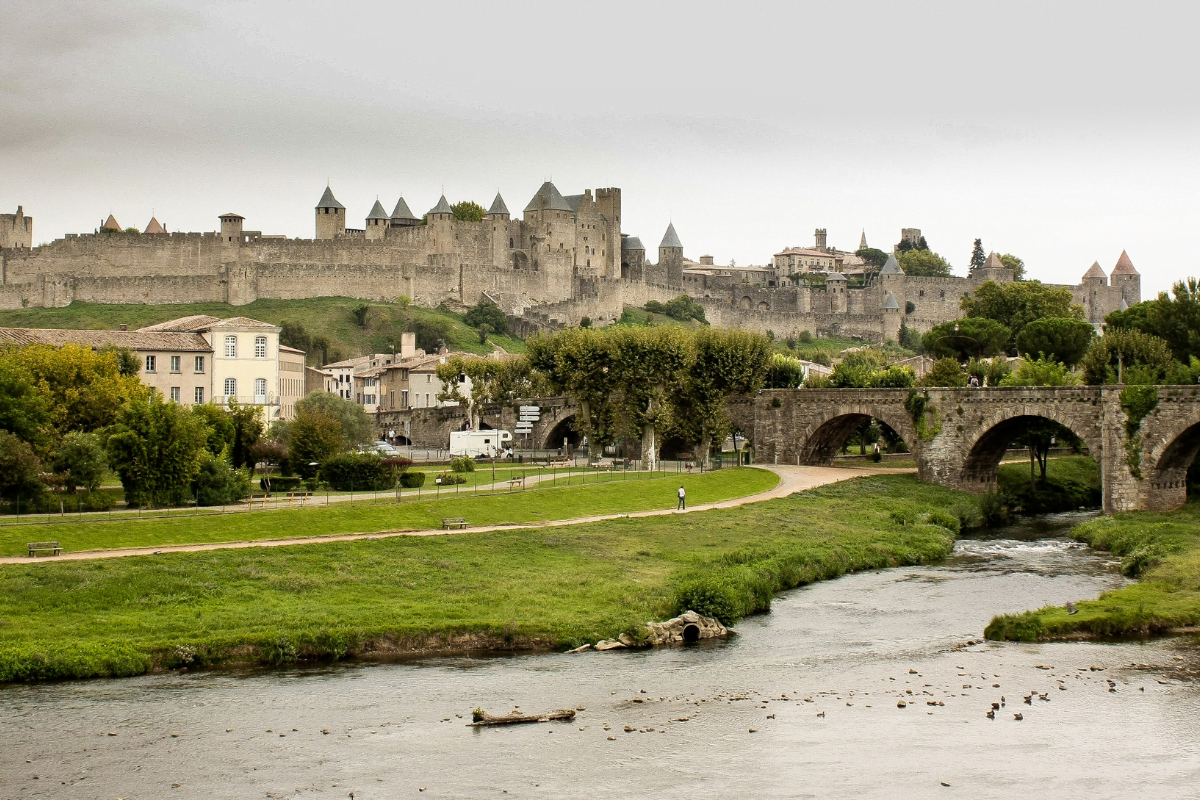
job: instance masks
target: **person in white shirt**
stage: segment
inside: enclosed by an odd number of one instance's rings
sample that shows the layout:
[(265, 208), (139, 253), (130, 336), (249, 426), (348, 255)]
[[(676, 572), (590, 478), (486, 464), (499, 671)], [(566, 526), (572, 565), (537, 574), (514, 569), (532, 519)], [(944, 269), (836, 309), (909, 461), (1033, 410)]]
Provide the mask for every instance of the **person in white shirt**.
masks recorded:
[(686, 510), (686, 492), (683, 486), (681, 485), (678, 490), (678, 501), (677, 510)]

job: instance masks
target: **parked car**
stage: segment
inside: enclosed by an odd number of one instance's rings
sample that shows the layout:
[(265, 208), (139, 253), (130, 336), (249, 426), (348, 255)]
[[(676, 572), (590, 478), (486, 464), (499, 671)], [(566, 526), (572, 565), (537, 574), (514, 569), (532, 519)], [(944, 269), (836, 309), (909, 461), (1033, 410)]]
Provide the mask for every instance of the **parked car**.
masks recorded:
[(377, 441), (367, 445), (361, 445), (356, 449), (361, 453), (374, 453), (384, 457), (394, 457), (400, 455), (400, 451), (385, 441)]

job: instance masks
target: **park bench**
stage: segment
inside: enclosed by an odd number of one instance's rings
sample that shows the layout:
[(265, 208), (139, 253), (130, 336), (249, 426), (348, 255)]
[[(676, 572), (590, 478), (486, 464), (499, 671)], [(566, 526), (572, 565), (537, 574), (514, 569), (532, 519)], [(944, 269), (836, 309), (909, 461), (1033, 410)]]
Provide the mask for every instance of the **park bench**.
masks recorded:
[(56, 541), (52, 542), (33, 542), (27, 544), (29, 557), (36, 557), (37, 552), (50, 551), (52, 555), (57, 555), (61, 553), (62, 549), (59, 542)]
[(262, 495), (256, 496), (252, 495), (247, 499), (248, 509), (253, 509), (256, 501), (259, 501), (259, 508), (266, 508), (269, 497), (268, 495)]
[(510, 490), (518, 488), (524, 488), (525, 482), (525, 475), (515, 476), (509, 479), (508, 483)]
[(468, 524), (464, 517), (453, 517), (451, 518), (442, 518), (442, 529), (444, 530), (453, 529), (462, 529), (467, 528)]
[(304, 491), (300, 492), (288, 492), (288, 502), (290, 507), (293, 503), (293, 501), (298, 500), (302, 506), (305, 504), (306, 500), (312, 496), (310, 492)]

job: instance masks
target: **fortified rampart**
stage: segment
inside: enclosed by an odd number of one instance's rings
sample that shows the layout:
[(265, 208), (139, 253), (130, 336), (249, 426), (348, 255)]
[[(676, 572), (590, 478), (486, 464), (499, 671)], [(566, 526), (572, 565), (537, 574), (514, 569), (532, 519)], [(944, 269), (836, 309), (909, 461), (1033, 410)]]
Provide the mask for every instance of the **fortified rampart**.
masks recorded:
[[(547, 181), (524, 209), (524, 219), (513, 219), (499, 194), (480, 222), (458, 220), (445, 197), (420, 220), (401, 197), (390, 217), (377, 201), (362, 229), (346, 227), (345, 210), (328, 188), (315, 209), (315, 239), (290, 239), (244, 230), (241, 215), (222, 214), (220, 231), (208, 233), (167, 233), (155, 220), (143, 235), (123, 233), (112, 218), (95, 234), (72, 234), (46, 245), (32, 247), (32, 221), (19, 206), (16, 214), (0, 215), (0, 308), (61, 307), (74, 302), (158, 304), (211, 301), (242, 305), (258, 299), (299, 299), (324, 296), (345, 296), (387, 302), (405, 294), (417, 305), (433, 307), (445, 301), (470, 305), (485, 299), (537, 325), (577, 325), (585, 316), (600, 324), (619, 318), (624, 307), (667, 300), (686, 292), (702, 303), (712, 324), (786, 335), (802, 332), (859, 337), (873, 341), (898, 338), (902, 324), (918, 332), (960, 316), (960, 302), (986, 280), (1011, 281), (1014, 275), (994, 257), (965, 279), (906, 276), (893, 259), (863, 287), (852, 288), (843, 274), (828, 273), (823, 286), (751, 285), (732, 275), (684, 276), (683, 244), (670, 224), (651, 263), (639, 238), (620, 233), (621, 189), (605, 188), (565, 197)], [(1109, 277), (1095, 264), (1071, 291), (1090, 322), (1099, 323), (1109, 312), (1140, 301), (1140, 277), (1124, 253)]]

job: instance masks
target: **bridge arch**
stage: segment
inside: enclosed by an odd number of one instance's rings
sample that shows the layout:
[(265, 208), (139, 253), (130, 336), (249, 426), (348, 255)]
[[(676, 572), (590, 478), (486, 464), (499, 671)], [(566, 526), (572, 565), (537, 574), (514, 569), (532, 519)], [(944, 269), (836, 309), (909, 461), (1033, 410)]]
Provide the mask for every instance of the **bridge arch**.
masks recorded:
[(1185, 504), (1187, 495), (1187, 471), (1200, 453), (1200, 419), (1175, 425), (1156, 440), (1144, 454), (1141, 468), (1145, 481), (1143, 488), (1142, 507), (1153, 510), (1170, 510)]
[(915, 430), (907, 413), (902, 407), (871, 403), (852, 403), (831, 408), (816, 418), (800, 435), (801, 446), (798, 455), (800, 463), (811, 465), (830, 464), (833, 457), (852, 434), (871, 419), (879, 420), (897, 433), (911, 449), (915, 449), (917, 442)]
[[(981, 418), (973, 427), (979, 433), (966, 441), (966, 452), (957, 483), (964, 491), (983, 492), (995, 486), (999, 465), (1012, 442), (1026, 432), (1029, 423), (1038, 419), (1054, 422), (1069, 430), (1085, 444), (1089, 455), (1103, 467), (1103, 441), (1094, 419), (1090, 421), (1065, 413), (1052, 403), (1011, 413), (995, 413)], [(1097, 410), (1088, 405), (1094, 417)], [(951, 419), (942, 424), (952, 424)]]
[(571, 447), (577, 447), (582, 438), (575, 428), (576, 414), (572, 413), (558, 420), (546, 435), (541, 448), (551, 450), (561, 447), (565, 438)]

